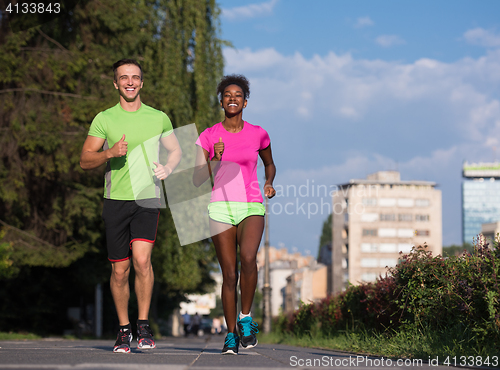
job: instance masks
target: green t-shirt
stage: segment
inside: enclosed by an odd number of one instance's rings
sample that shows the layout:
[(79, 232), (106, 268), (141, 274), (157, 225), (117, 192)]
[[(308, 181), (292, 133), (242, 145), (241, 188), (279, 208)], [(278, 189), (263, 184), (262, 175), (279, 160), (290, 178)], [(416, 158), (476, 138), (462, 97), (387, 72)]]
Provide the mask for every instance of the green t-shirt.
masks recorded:
[(125, 135), (125, 140), (128, 144), (127, 154), (123, 157), (113, 158), (106, 164), (104, 198), (119, 200), (133, 200), (159, 197), (159, 191), (153, 170), (156, 166), (152, 162), (159, 162), (160, 139), (171, 134), (173, 130), (171, 122), (166, 114), (142, 103), (140, 108), (134, 112), (125, 111), (118, 102), (118, 104), (98, 114), (92, 122), (88, 135), (105, 139), (104, 150), (110, 148)]

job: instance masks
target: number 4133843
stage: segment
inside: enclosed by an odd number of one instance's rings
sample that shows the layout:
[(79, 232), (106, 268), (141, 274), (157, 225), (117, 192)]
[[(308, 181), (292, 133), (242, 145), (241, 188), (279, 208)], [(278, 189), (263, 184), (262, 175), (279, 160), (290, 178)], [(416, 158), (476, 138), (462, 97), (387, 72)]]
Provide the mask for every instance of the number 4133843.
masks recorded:
[(13, 4), (9, 3), (5, 10), (6, 13), (23, 14), (32, 13), (30, 14), (55, 13), (60, 13), (61, 9), (60, 7), (60, 3), (50, 3), (46, 4), (42, 3), (38, 3), (32, 2), (34, 3), (26, 3), (18, 4), (20, 3)]

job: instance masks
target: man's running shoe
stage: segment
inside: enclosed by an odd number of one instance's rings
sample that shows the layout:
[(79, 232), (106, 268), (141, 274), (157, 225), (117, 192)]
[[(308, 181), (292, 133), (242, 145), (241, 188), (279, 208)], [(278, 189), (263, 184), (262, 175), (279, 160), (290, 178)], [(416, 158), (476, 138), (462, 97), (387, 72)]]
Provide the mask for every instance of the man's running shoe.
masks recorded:
[(227, 354), (231, 354), (236, 355), (238, 354), (239, 342), (239, 338), (237, 334), (232, 333), (228, 333), (226, 336), (224, 346), (221, 353), (224, 355)]
[(130, 330), (126, 329), (121, 329), (118, 333), (117, 339), (114, 346), (113, 351), (113, 352), (120, 353), (130, 353), (130, 346), (133, 336)]
[(153, 338), (153, 334), (152, 330), (148, 324), (141, 324), (143, 325), (138, 325), (137, 333), (138, 349), (153, 349), (157, 347)]
[(256, 336), (259, 331), (257, 328), (258, 324), (249, 316), (241, 318), (242, 319), (238, 318), (237, 323), (239, 331), (241, 338), (241, 346), (245, 349), (252, 348), (256, 346), (258, 342)]

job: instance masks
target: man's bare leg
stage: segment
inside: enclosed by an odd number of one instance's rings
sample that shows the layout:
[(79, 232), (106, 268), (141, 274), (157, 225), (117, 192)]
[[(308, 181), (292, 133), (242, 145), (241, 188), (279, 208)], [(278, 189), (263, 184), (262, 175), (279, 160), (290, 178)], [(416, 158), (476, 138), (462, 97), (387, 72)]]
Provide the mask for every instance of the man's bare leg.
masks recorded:
[(141, 241), (136, 241), (132, 243), (132, 257), (135, 273), (135, 291), (138, 303), (138, 320), (148, 320), (154, 281), (154, 275), (151, 260), (151, 256), (153, 245), (152, 243)]
[(117, 313), (120, 326), (124, 326), (129, 324), (128, 310), (128, 306), (130, 295), (129, 279), (130, 267), (130, 260), (124, 260), (126, 261), (112, 262), (112, 271), (110, 281), (110, 287)]

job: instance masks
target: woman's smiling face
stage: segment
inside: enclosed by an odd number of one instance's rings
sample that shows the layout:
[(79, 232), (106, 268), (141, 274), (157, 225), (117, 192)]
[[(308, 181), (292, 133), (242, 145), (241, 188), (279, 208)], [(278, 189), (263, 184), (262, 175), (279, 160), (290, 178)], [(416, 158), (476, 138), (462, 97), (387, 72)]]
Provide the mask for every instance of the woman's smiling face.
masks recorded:
[(244, 92), (240, 86), (233, 84), (228, 86), (224, 89), (224, 93), (222, 94), (221, 107), (228, 113), (232, 115), (237, 114), (244, 108), (246, 107), (247, 101), (244, 96)]

